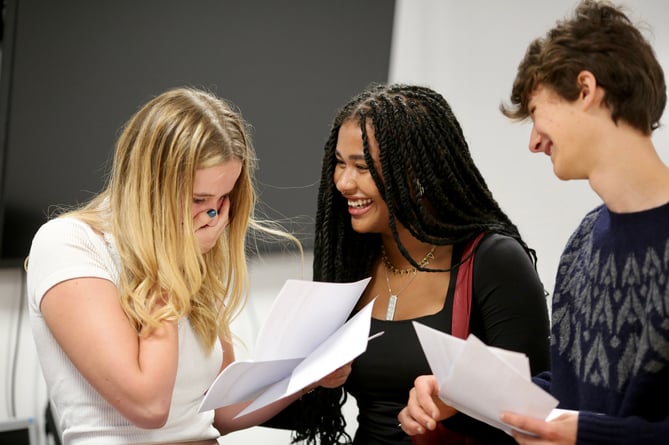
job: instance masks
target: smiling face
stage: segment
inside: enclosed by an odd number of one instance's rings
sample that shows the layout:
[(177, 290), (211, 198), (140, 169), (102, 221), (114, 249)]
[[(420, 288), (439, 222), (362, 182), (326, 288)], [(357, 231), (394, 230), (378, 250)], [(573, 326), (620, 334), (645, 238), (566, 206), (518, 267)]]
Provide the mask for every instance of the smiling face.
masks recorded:
[[(333, 178), (336, 188), (348, 202), (348, 210), (351, 217), (351, 223), (354, 230), (360, 233), (390, 233), (388, 207), (382, 198), (369, 170), (364, 158), (362, 135), (359, 124), (355, 121), (348, 121), (340, 126), (336, 148), (336, 157), (337, 161)], [(367, 131), (370, 147), (370, 153), (375, 162), (378, 163), (379, 147), (372, 128), (368, 126)]]
[[(229, 220), (230, 201), (229, 197), (241, 172), (242, 162), (236, 158), (218, 165), (197, 170), (194, 176), (192, 205), (193, 225), (202, 253), (206, 253), (213, 247), (225, 228)], [(211, 212), (212, 208), (217, 213)]]
[(577, 179), (587, 179), (589, 170), (588, 153), (588, 116), (582, 111), (580, 99), (570, 102), (562, 98), (548, 88), (540, 86), (530, 97), (529, 108), (532, 124), (529, 146), (530, 151), (534, 153), (543, 153), (551, 157), (555, 175), (562, 180)]

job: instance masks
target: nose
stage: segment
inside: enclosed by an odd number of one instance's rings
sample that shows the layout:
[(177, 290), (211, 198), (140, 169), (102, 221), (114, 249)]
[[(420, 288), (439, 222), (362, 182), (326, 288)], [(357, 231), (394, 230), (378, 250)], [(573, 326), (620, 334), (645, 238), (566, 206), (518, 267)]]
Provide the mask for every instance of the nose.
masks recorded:
[(542, 137), (533, 125), (532, 128), (529, 143), (529, 150), (533, 153), (537, 153), (542, 152)]
[(337, 189), (340, 193), (345, 194), (352, 191), (355, 187), (355, 182), (353, 177), (353, 173), (347, 168), (344, 168), (335, 170), (334, 178), (334, 182)]

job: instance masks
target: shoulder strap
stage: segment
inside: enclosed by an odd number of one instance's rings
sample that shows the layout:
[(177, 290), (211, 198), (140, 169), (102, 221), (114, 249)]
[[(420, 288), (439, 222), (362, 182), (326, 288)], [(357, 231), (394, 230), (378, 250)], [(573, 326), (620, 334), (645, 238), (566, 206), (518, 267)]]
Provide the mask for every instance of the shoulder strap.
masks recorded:
[(452, 328), (451, 332), (453, 336), (465, 339), (469, 335), (471, 306), (472, 298), (472, 282), (475, 248), (483, 237), (485, 233), (481, 233), (468, 242), (461, 257), (465, 260), (459, 265), (457, 274), (453, 305), (452, 320)]

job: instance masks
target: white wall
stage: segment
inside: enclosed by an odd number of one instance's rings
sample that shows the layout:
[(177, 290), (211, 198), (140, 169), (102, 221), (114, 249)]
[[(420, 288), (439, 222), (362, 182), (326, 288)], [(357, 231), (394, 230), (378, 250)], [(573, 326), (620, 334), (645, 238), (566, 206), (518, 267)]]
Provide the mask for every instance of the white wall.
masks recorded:
[[(498, 110), (500, 102), (508, 99), (517, 66), (531, 40), (541, 35), (572, 9), (576, 2), (572, 0), (397, 0), (389, 81), (424, 84), (441, 92), (451, 105), (462, 126), (474, 159), (500, 204), (518, 226), (527, 243), (537, 250), (539, 273), (546, 289), (552, 293), (558, 259), (565, 242), (584, 214), (598, 203), (599, 199), (584, 181), (561, 182), (553, 176), (551, 162), (546, 156), (530, 154), (528, 147), (530, 125), (509, 122)], [(669, 3), (665, 0), (624, 0), (623, 4), (629, 7), (630, 16), (635, 23), (641, 18), (650, 25), (654, 34), (649, 37), (665, 70), (665, 75), (669, 75), (669, 30), (666, 25), (669, 15)], [(662, 127), (653, 137), (664, 160), (669, 160), (669, 133)], [(665, 112), (664, 123), (669, 119), (669, 112)]]
[[(527, 242), (537, 250), (539, 257), (539, 272), (547, 289), (552, 291), (557, 262), (565, 241), (584, 213), (597, 203), (598, 199), (584, 182), (562, 183), (554, 177), (549, 159), (531, 154), (526, 150), (530, 126), (508, 122), (498, 111), (499, 101), (507, 99), (517, 65), (531, 39), (541, 34), (574, 6), (571, 0), (466, 0), (397, 0), (396, 24), (391, 64), (390, 80), (426, 84), (442, 92), (451, 104), (463, 127), (475, 160), (501, 205), (518, 225)], [(10, 380), (16, 341), (18, 305), (21, 297), (21, 275), (19, 270), (0, 270), (0, 415), (0, 421), (10, 416)], [(293, 260), (287, 262), (280, 259), (278, 271), (262, 263), (252, 264), (254, 290), (250, 307), (234, 326), (250, 348), (270, 300), (286, 278), (310, 278), (310, 262), (303, 268)], [(21, 417), (36, 416), (40, 422), (46, 397), (44, 385), (36, 358), (26, 317), (20, 326), (15, 403), (16, 414)], [(664, 0), (626, 0), (625, 4), (633, 8), (632, 18), (644, 18), (654, 31), (653, 43), (665, 70), (669, 74), (669, 30), (665, 25), (669, 16), (669, 3)], [(288, 443), (287, 432), (255, 428), (228, 436), (222, 443)], [(662, 128), (653, 137), (664, 160), (669, 160), (669, 134)], [(239, 358), (247, 357), (250, 351), (239, 348)], [(355, 412), (349, 408), (351, 420)]]
[[(25, 301), (23, 296), (22, 276), (19, 269), (0, 269), (0, 365), (0, 422), (11, 417), (32, 417), (39, 424), (43, 415), (45, 406), (45, 386), (41, 371), (37, 362), (34, 344), (32, 339)], [(43, 429), (40, 423), (39, 430)], [(19, 317), (21, 310), (23, 315)]]

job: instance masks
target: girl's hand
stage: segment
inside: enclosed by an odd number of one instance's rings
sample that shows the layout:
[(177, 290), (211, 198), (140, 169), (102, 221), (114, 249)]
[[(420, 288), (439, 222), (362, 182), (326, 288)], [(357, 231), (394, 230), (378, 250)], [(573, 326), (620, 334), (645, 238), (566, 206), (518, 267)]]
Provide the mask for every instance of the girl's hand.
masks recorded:
[(229, 222), (230, 198), (226, 197), (217, 208), (203, 210), (193, 216), (193, 225), (195, 229), (195, 235), (198, 241), (202, 253), (206, 253), (214, 247), (220, 236), (224, 234), (226, 228)]
[(398, 416), (398, 420), (402, 429), (409, 435), (423, 434), (427, 431), (431, 431), (435, 429), (438, 421), (445, 419), (457, 413), (457, 410), (444, 403), (439, 397), (439, 386), (436, 379), (433, 375), (424, 375), (416, 378), (414, 386), (410, 391), (407, 406), (401, 410)]
[(326, 388), (336, 388), (343, 385), (347, 379), (351, 372), (352, 368), (352, 362), (349, 362), (321, 379), (318, 383), (318, 386), (322, 386)]
[(325, 388), (329, 388), (331, 389), (340, 387), (344, 384), (351, 372), (352, 366), (352, 362), (349, 362), (321, 379), (317, 382), (302, 389), (299, 396), (306, 394), (321, 386)]

